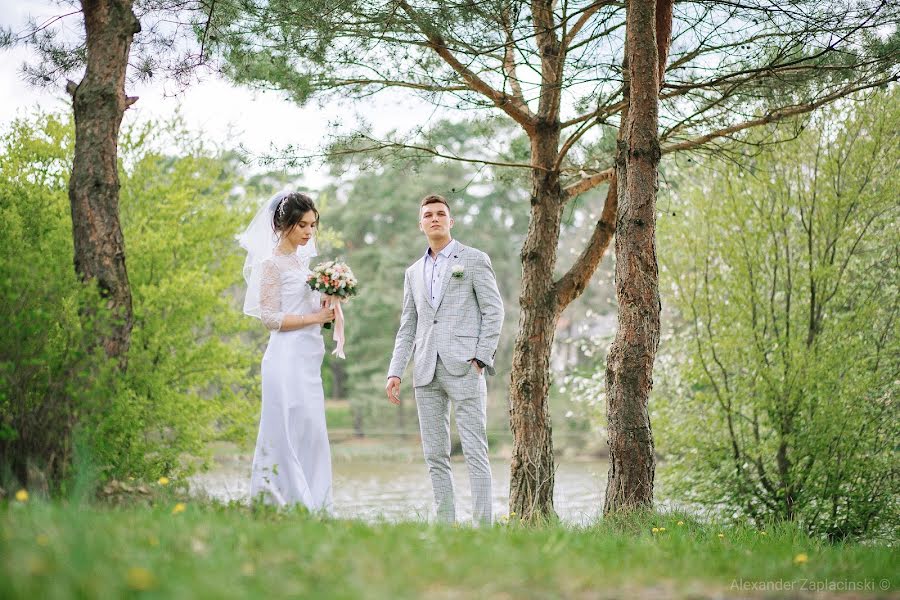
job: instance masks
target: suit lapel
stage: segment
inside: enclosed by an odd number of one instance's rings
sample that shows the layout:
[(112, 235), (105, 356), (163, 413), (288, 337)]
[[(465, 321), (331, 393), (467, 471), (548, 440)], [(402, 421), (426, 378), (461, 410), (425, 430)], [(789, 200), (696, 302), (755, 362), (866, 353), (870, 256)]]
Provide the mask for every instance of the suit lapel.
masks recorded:
[(443, 274), (441, 292), (439, 297), (435, 306), (435, 312), (438, 311), (446, 294), (447, 289), (449, 284), (452, 271), (454, 265), (459, 264), (461, 257), (466, 249), (467, 248), (457, 241), (456, 246), (456, 250), (451, 254), (448, 262), (445, 266), (445, 270)]

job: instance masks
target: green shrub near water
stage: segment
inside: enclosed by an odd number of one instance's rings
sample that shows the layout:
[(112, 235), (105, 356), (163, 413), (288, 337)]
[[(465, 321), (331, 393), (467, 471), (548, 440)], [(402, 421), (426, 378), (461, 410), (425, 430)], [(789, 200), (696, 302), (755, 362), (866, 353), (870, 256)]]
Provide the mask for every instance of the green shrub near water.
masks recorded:
[[(152, 124), (126, 131), (120, 143), (120, 216), (124, 232), (135, 319), (127, 375), (117, 378), (103, 363), (103, 356), (88, 356), (79, 310), (86, 292), (75, 277), (67, 186), (73, 143), (72, 124), (53, 116), (38, 115), (13, 122), (0, 140), (0, 298), (5, 321), (0, 338), (0, 467), (20, 466), (12, 477), (26, 479), (21, 465), (32, 463), (28, 479), (64, 480), (72, 457), (73, 426), (77, 425), (84, 449), (107, 477), (145, 476), (150, 478), (179, 469), (184, 455), (201, 455), (208, 440), (224, 437), (245, 437), (257, 409), (258, 380), (249, 369), (256, 361), (258, 329), (236, 309), (236, 299), (225, 291), (241, 283), (242, 258), (233, 237), (249, 216), (234, 191), (238, 183), (234, 163), (191, 138), (178, 123)], [(164, 150), (176, 148), (177, 158)]]
[(897, 397), (900, 368), (900, 235), (899, 231), (900, 91), (896, 88), (854, 104), (831, 108), (810, 119), (796, 140), (782, 142), (737, 165), (708, 161), (679, 181), (676, 213), (661, 220), (660, 241), (663, 285), (682, 319), (658, 364), (664, 383), (655, 400), (659, 446), (666, 457), (665, 486), (680, 498), (759, 521), (774, 518), (798, 521), (810, 533), (831, 538), (887, 536), (895, 540), (900, 519), (900, 475), (896, 444), (900, 431)]

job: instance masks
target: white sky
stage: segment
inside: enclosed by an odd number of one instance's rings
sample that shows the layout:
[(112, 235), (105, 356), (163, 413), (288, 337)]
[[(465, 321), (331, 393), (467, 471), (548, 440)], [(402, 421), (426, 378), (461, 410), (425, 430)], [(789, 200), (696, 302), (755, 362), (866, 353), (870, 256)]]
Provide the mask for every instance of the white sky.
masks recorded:
[[(409, 118), (413, 112), (437, 118), (433, 106), (405, 94), (388, 92), (371, 97), (364, 105), (320, 107), (313, 103), (303, 109), (276, 92), (260, 92), (238, 87), (213, 76), (207, 76), (204, 80), (176, 96), (166, 94), (161, 83), (140, 86), (128, 85), (126, 94), (139, 97), (139, 101), (126, 111), (123, 125), (148, 120), (164, 120), (180, 110), (189, 128), (203, 132), (212, 143), (228, 148), (242, 146), (253, 155), (267, 154), (273, 149), (292, 144), (313, 152), (325, 138), (331, 121), (340, 120), (345, 128), (354, 122), (356, 111), (371, 125), (377, 135), (393, 129), (405, 130), (413, 122), (423, 120)], [(36, 88), (26, 83), (21, 73), (22, 64), (33, 55), (24, 47), (0, 52), (0, 126), (37, 108), (49, 111), (71, 111), (70, 100), (62, 85), (56, 88)], [(69, 11), (46, 0), (0, 0), (0, 25), (21, 32), (30, 16), (40, 21)], [(313, 165), (304, 172), (304, 182), (308, 187), (317, 188), (326, 180)], [(79, 15), (67, 18), (72, 27), (80, 24)]]

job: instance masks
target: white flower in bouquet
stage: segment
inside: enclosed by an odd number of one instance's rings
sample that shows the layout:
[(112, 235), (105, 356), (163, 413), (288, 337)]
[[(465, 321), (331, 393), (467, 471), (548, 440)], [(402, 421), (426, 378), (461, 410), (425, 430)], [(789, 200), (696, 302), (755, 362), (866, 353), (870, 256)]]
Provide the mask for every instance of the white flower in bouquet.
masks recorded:
[[(337, 313), (341, 313), (339, 304), (346, 301), (351, 297), (357, 294), (357, 281), (351, 269), (345, 263), (337, 261), (329, 261), (316, 266), (307, 278), (307, 283), (312, 290), (320, 292), (329, 300), (329, 305), (333, 306)], [(331, 329), (331, 323), (325, 323), (324, 328)], [(342, 324), (343, 316), (339, 314), (339, 324)], [(342, 327), (339, 328), (342, 337)]]

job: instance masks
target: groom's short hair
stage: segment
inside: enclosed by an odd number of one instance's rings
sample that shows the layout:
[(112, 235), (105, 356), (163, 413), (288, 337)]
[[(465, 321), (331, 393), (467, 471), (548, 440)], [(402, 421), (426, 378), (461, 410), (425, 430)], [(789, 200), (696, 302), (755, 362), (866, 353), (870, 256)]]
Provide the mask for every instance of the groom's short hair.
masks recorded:
[(420, 208), (430, 204), (439, 203), (444, 204), (449, 212), (450, 208), (447, 200), (443, 196), (436, 194), (429, 194), (424, 197), (421, 202)]

